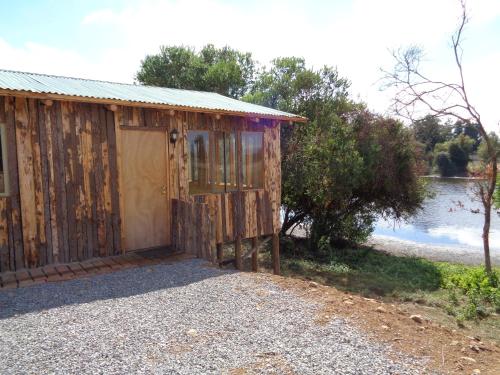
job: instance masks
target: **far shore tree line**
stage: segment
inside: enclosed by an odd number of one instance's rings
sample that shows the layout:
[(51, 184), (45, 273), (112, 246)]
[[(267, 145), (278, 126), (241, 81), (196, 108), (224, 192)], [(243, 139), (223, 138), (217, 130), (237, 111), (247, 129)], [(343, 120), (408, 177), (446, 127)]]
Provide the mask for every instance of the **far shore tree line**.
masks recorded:
[[(231, 97), (304, 116), (310, 119), (306, 125), (283, 124), (281, 132), (283, 225), (282, 234), (287, 235), (298, 227), (309, 230), (310, 251), (313, 255), (335, 251), (338, 246), (363, 242), (372, 233), (375, 220), (380, 216), (403, 221), (420, 209), (427, 194), (420, 175), (436, 172), (443, 176), (480, 176), (486, 178), (477, 183), (476, 196), (484, 208), (483, 239), (486, 271), (490, 273), (489, 236), (492, 206), (500, 203), (500, 191), (495, 192), (497, 177), (497, 159), (500, 149), (498, 136), (485, 130), (480, 115), (468, 100), (461, 61), (461, 36), (468, 19), (462, 2), (463, 13), (458, 30), (451, 40), (461, 81), (457, 83), (445, 83), (431, 80), (417, 69), (421, 51), (413, 47), (395, 54), (395, 70), (386, 73), (387, 85), (398, 89), (394, 102), (395, 113), (401, 117), (418, 103), (427, 108), (429, 115), (412, 121), (410, 127), (393, 117), (380, 115), (369, 110), (365, 104), (352, 99), (349, 93), (350, 82), (332, 66), (310, 69), (302, 57), (277, 57), (266, 67), (260, 66), (248, 52), (243, 53), (228, 47), (218, 48), (208, 45), (199, 50), (184, 46), (162, 46), (158, 54), (145, 56), (135, 77), (141, 84), (216, 92)], [(442, 97), (453, 98), (457, 102), (436, 104), (432, 101), (442, 90)]]
[[(466, 123), (460, 120), (443, 122), (439, 117), (429, 115), (414, 121), (411, 126), (420, 151), (419, 173), (425, 175), (439, 175), (443, 177), (484, 177), (487, 172), (483, 167), (488, 163), (488, 155), (487, 146), (479, 132), (476, 124)], [(496, 133), (492, 132), (489, 134), (500, 154), (500, 140)]]

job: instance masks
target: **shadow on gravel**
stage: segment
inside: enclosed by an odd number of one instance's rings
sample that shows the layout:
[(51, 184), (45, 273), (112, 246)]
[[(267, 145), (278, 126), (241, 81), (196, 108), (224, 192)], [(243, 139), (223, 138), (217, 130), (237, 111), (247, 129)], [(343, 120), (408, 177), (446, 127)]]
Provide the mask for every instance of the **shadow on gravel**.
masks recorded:
[(206, 261), (198, 260), (189, 260), (168, 264), (154, 265), (128, 269), (100, 275), (95, 275), (79, 279), (43, 284), (27, 287), (0, 291), (0, 320), (19, 315), (70, 305), (89, 303), (94, 301), (130, 297), (168, 288), (175, 288), (180, 287), (225, 274), (235, 272), (222, 270), (206, 266)]

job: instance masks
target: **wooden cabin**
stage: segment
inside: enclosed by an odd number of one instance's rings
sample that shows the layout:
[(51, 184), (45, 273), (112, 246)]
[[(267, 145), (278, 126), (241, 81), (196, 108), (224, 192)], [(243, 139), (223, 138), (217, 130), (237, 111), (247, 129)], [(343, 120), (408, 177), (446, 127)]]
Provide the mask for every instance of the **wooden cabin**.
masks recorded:
[(241, 242), (252, 238), (253, 249), (257, 248), (258, 238), (274, 236), (274, 256), (277, 263), (278, 249), (277, 234), (280, 228), (280, 122), (304, 122), (302, 117), (211, 93), (154, 87), (0, 70), (0, 273), (60, 263), (66, 263), (151, 248), (172, 248), (216, 261), (223, 243), (234, 243), (236, 266), (241, 268)]

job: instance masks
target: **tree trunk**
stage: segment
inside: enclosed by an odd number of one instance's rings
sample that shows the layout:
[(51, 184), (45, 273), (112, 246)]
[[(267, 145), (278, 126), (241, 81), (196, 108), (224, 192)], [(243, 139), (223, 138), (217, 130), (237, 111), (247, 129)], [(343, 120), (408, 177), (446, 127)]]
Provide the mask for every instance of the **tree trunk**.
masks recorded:
[(491, 202), (491, 198), (484, 202), (484, 208), (485, 210), (484, 215), (483, 236), (482, 234), (483, 240), (483, 245), (485, 261), (485, 268), (487, 273), (491, 273), (492, 269), (490, 256), (489, 237), (491, 218), (491, 203), (486, 202)]
[(498, 172), (497, 155), (496, 156), (497, 150), (492, 145), (490, 140), (482, 128), (484, 134), (483, 137), (487, 143), (488, 149), (491, 156), (491, 172), (488, 177), (488, 184), (486, 192), (483, 192), (482, 199), (484, 210), (483, 241), (483, 247), (485, 259), (485, 269), (488, 274), (492, 273), (492, 268), (490, 254), (489, 239), (491, 220), (491, 211), (493, 203), (493, 197), (495, 192), (497, 176)]
[(306, 216), (305, 214), (298, 214), (294, 216), (290, 217), (289, 214), (286, 214), (285, 217), (281, 230), (282, 235), (286, 235), (287, 231), (291, 228), (296, 224), (304, 220)]

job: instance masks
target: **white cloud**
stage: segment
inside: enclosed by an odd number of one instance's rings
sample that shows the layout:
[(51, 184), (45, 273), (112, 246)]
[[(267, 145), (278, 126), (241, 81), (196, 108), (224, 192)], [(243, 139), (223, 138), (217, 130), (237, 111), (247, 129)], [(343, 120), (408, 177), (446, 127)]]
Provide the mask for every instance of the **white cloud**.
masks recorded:
[[(251, 51), (258, 60), (264, 63), (277, 56), (295, 55), (305, 57), (308, 63), (318, 67), (326, 64), (337, 66), (341, 74), (352, 80), (352, 91), (376, 110), (383, 112), (388, 107), (389, 95), (378, 91), (381, 66), (389, 68), (392, 63), (389, 50), (409, 44), (420, 44), (427, 50), (433, 63), (428, 65), (437, 74), (449, 71), (450, 67), (441, 60), (457, 21), (459, 10), (457, 0), (430, 0), (412, 1), (390, 0), (354, 0), (350, 3), (332, 6), (333, 2), (287, 1), (261, 1), (239, 4), (216, 0), (196, 1), (148, 0), (132, 2), (118, 10), (104, 8), (83, 16), (80, 27), (84, 30), (98, 30), (99, 38), (110, 47), (97, 54), (81, 55), (76, 45), (74, 50), (61, 50), (31, 43), (15, 48), (0, 40), (1, 66), (24, 70), (40, 71), (130, 82), (145, 54), (157, 52), (159, 45), (185, 44), (199, 48), (205, 44), (228, 45), (241, 50)], [(495, 92), (500, 83), (500, 75), (494, 73), (499, 65), (500, 46), (495, 45), (481, 56), (467, 56), (467, 70), (472, 95), (489, 124), (494, 124), (500, 120), (500, 115), (496, 113)], [(469, 0), (472, 20), (469, 28), (474, 29), (500, 17), (500, 3), (496, 0)]]
[(4, 40), (0, 38), (0, 44), (1, 68), (6, 69), (49, 74), (95, 79), (123, 81), (125, 76), (115, 64), (111, 61), (107, 64), (103, 64), (101, 59), (88, 59), (75, 50), (68, 50), (55, 48), (40, 44), (29, 42), (19, 47), (15, 47), (9, 44)]
[(112, 10), (108, 9), (103, 9), (91, 13), (87, 15), (83, 18), (82, 23), (84, 25), (89, 25), (99, 23), (108, 23), (112, 21), (115, 17), (115, 13)]

